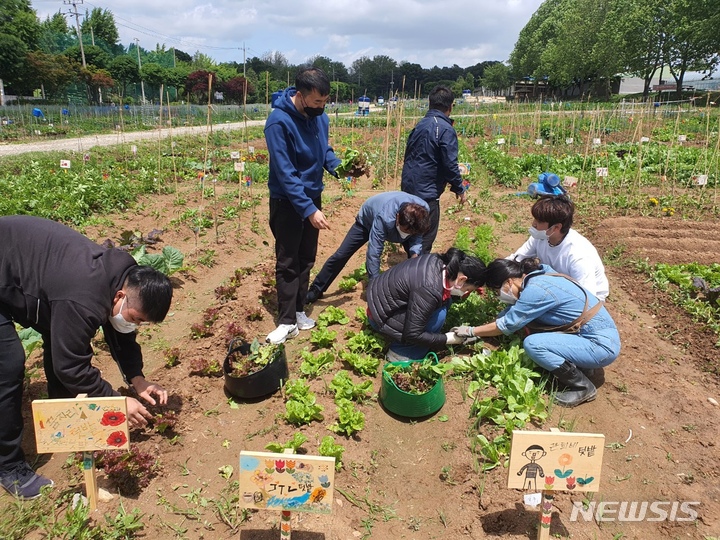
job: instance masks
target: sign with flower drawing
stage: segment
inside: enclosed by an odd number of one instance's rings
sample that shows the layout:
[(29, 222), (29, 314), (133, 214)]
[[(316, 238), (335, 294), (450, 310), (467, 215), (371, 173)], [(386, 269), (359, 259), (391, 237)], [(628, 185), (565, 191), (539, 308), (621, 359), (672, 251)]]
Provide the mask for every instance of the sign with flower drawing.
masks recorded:
[(605, 437), (601, 434), (550, 432), (513, 431), (512, 442), (508, 472), (508, 488), (528, 490), (597, 492), (599, 488)]
[(335, 458), (327, 457), (263, 452), (241, 451), (239, 470), (240, 507), (246, 508), (330, 514), (332, 509), (334, 485)]
[(36, 400), (32, 402), (33, 420), (38, 453), (68, 452), (102, 450), (129, 450), (129, 439), (126, 397), (102, 397), (94, 398), (78, 397), (69, 399)]

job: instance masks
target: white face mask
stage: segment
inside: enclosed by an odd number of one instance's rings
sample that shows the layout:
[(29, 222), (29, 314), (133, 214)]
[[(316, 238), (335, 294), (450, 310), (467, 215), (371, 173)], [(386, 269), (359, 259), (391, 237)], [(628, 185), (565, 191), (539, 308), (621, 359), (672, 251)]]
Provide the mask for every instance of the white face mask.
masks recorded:
[(404, 240), (410, 236), (410, 233), (403, 232), (398, 225), (396, 225), (396, 229), (402, 240)]
[(540, 240), (548, 240), (547, 230), (539, 230), (533, 226), (528, 229), (530, 236), (535, 239)]
[(109, 318), (109, 321), (112, 326), (117, 332), (126, 334), (127, 333), (131, 333), (137, 329), (137, 324), (127, 321), (122, 315), (122, 311), (126, 298), (124, 297), (121, 304), (118, 314)]
[(518, 299), (512, 294), (507, 292), (503, 289), (501, 288), (499, 292), (499, 297), (500, 301), (506, 304), (510, 305), (514, 305), (517, 301)]
[(450, 292), (451, 296), (457, 297), (461, 297), (465, 296), (466, 293), (462, 290), (462, 288), (453, 287)]

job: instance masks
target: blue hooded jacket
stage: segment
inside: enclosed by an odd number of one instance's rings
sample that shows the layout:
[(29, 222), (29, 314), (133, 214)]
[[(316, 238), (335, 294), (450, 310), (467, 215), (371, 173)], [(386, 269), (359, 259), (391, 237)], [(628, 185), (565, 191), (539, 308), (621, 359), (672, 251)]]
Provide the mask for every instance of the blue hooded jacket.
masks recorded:
[(275, 110), (270, 114), (264, 129), (269, 155), (269, 178), (268, 185), (271, 198), (289, 200), (297, 212), (304, 220), (318, 210), (312, 201), (323, 192), (323, 168), (333, 175), (340, 162), (328, 142), (329, 120), (325, 113), (315, 118), (307, 118), (297, 110), (291, 99), (296, 93), (296, 87), (288, 87), (277, 100)]
[(427, 201), (440, 198), (448, 183), (452, 192), (459, 194), (463, 192), (462, 181), (458, 164), (458, 138), (451, 119), (438, 109), (430, 109), (414, 128), (408, 137), (402, 173), (401, 190)]

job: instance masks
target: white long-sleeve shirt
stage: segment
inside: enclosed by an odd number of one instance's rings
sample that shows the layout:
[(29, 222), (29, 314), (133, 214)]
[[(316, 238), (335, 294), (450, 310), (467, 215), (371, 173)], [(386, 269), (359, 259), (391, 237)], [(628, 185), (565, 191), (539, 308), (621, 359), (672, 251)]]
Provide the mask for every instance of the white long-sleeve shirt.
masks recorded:
[(546, 239), (540, 240), (531, 237), (516, 251), (506, 258), (519, 261), (529, 257), (538, 257), (543, 264), (551, 266), (555, 271), (569, 275), (577, 281), (600, 300), (605, 300), (609, 293), (609, 284), (602, 261), (596, 249), (591, 242), (575, 230), (571, 228), (561, 243), (556, 246), (551, 246)]

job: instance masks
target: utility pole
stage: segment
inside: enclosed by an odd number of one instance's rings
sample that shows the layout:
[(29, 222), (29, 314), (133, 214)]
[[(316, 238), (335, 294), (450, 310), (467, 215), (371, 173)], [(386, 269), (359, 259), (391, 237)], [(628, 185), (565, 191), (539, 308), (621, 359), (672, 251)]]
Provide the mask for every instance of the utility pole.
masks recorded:
[[(141, 67), (141, 63), (139, 47), (139, 39), (137, 38), (133, 38), (136, 43), (136, 47), (138, 60), (139, 70), (140, 72)], [(142, 104), (145, 105), (144, 83), (142, 79), (142, 75), (140, 75), (141, 79), (141, 88), (142, 100)]]
[(82, 5), (84, 0), (64, 0), (64, 4), (73, 6), (74, 10), (67, 13), (74, 15), (76, 20), (76, 29), (79, 41), (80, 48), (81, 54), (82, 64), (85, 69), (86, 66), (86, 61), (85, 57), (81, 30), (79, 22), (79, 17), (80, 15), (77, 10), (77, 3)]

